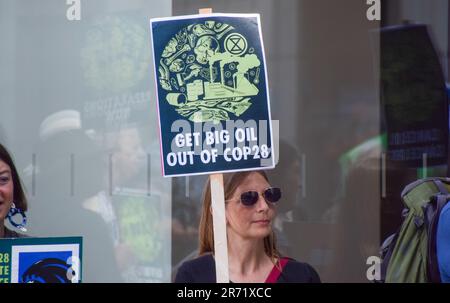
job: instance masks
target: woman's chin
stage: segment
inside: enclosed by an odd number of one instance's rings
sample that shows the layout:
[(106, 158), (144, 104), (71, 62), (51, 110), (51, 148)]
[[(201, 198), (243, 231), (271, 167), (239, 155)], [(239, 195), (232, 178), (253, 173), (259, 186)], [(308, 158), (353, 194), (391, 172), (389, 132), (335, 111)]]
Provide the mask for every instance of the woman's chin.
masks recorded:
[(258, 226), (258, 227), (253, 229), (252, 232), (252, 236), (254, 236), (256, 238), (264, 238), (271, 234), (272, 229), (271, 226)]

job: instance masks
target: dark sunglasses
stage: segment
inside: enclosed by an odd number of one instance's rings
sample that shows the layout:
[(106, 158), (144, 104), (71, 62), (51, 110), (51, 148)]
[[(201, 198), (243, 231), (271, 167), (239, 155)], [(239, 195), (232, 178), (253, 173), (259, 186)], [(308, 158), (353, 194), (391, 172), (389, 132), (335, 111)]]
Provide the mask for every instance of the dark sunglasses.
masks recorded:
[[(270, 187), (263, 191), (262, 195), (266, 202), (275, 203), (279, 201), (281, 197), (281, 189), (276, 187)], [(259, 193), (256, 191), (248, 191), (241, 194), (240, 199), (241, 203), (246, 206), (253, 206), (258, 201), (259, 197)]]

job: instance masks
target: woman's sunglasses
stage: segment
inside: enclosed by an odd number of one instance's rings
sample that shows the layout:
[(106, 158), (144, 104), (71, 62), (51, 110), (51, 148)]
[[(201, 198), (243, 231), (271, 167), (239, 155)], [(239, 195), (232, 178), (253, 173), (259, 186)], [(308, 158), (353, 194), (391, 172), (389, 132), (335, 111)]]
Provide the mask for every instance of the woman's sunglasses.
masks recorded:
[[(275, 203), (279, 201), (281, 197), (281, 188), (271, 187), (263, 191), (262, 195), (266, 202)], [(256, 191), (248, 191), (241, 194), (240, 199), (241, 203), (246, 206), (253, 206), (258, 201), (259, 197), (259, 193)]]

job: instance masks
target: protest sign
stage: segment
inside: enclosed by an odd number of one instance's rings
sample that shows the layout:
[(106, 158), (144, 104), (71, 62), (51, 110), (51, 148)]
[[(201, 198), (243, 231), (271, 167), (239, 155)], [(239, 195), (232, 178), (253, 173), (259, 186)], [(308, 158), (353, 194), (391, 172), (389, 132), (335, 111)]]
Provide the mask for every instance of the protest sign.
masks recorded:
[(0, 283), (81, 283), (82, 237), (64, 237), (62, 238), (28, 238), (0, 239)]
[(162, 170), (164, 176), (181, 176), (273, 168), (274, 164), (267, 75), (259, 14), (207, 14), (151, 19), (151, 26), (160, 132)]

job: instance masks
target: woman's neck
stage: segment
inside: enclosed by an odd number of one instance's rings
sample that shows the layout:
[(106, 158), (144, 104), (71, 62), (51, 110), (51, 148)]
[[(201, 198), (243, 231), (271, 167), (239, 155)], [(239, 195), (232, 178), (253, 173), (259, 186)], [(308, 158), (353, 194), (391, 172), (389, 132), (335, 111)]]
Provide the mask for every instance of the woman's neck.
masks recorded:
[(262, 239), (244, 239), (238, 236), (229, 235), (228, 240), (229, 266), (230, 274), (234, 274), (240, 276), (250, 276), (256, 273), (257, 274), (262, 272), (265, 273), (271, 262), (270, 258), (265, 254), (264, 243)]

